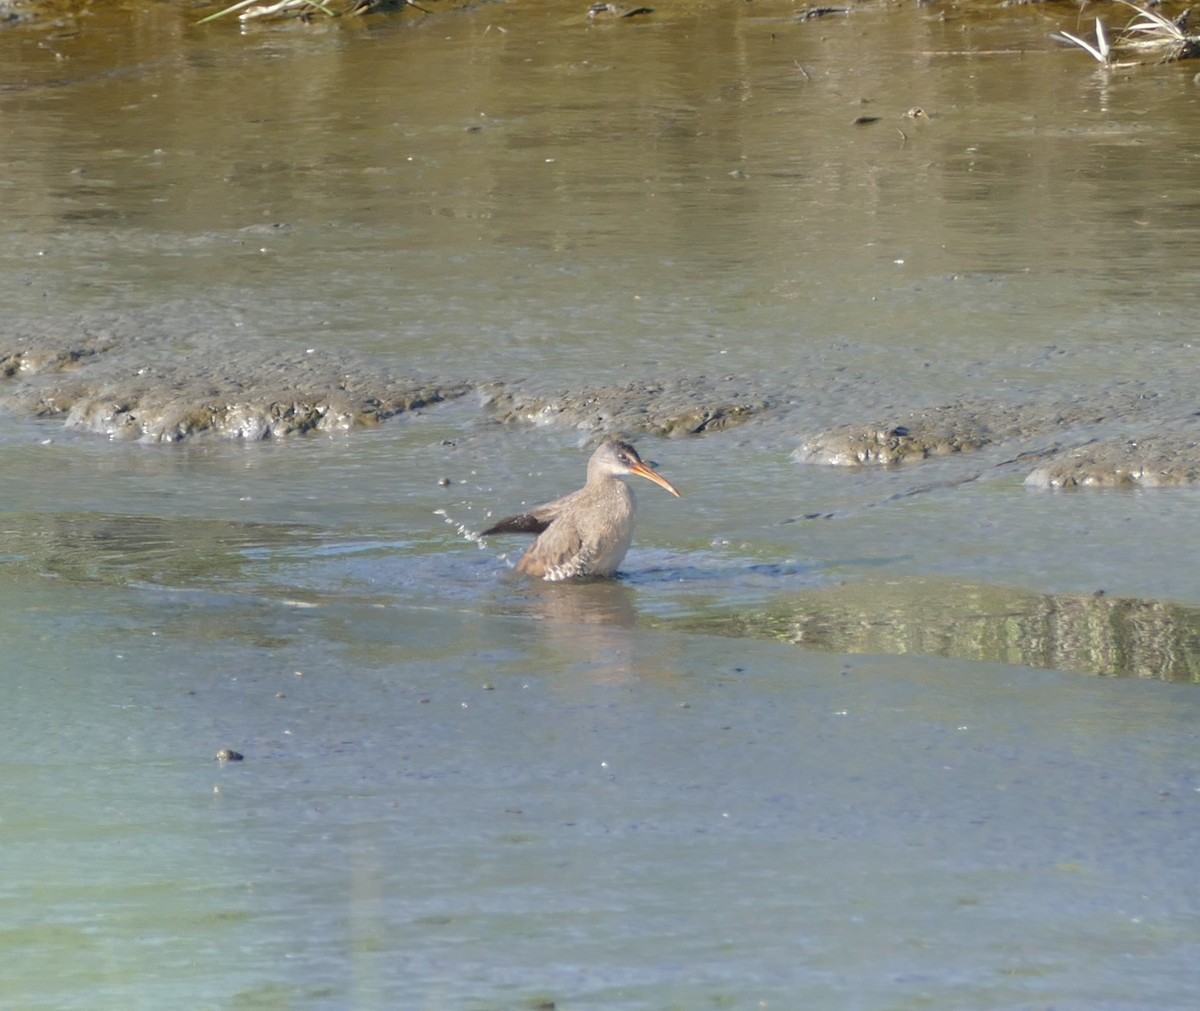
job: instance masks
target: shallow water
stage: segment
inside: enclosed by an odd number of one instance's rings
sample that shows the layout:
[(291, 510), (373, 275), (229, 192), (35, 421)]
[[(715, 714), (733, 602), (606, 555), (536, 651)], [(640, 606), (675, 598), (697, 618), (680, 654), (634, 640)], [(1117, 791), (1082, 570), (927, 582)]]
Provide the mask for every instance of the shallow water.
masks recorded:
[(789, 455), (816, 428), (964, 398), (1111, 398), (1135, 388), (1158, 396), (1138, 418), (1111, 417), (1106, 434), (1144, 434), (1193, 412), (1199, 91), (1186, 64), (1104, 74), (1045, 35), (1074, 25), (1074, 10), (873, 9), (802, 23), (788, 4), (673, 7), (641, 22), (588, 26), (582, 7), (506, 5), (275, 27), (191, 26), (178, 9), (95, 14), (74, 31), (30, 26), (0, 32), (1, 296), (8, 333), (99, 333), (149, 360), (196, 351), (236, 367), (267, 348), (370, 357), (386, 373), (503, 381), (553, 390), (710, 375), (782, 401), (744, 426), (696, 438), (638, 442), (685, 494), (679, 502), (645, 485), (637, 540), (617, 584), (530, 586), (508, 571), (520, 542), (470, 539), (492, 517), (576, 486), (588, 432), (490, 422), (473, 395), (360, 432), (265, 443), (126, 444), (12, 414), (0, 416), (0, 587), (6, 693), (2, 1005), (17, 1007), (705, 1008), (710, 1007), (1184, 1009), (1196, 1004), (1197, 891), (1188, 848), (1200, 822), (1196, 491), (1055, 494), (1025, 490), (1003, 447), (889, 471), (798, 466)]

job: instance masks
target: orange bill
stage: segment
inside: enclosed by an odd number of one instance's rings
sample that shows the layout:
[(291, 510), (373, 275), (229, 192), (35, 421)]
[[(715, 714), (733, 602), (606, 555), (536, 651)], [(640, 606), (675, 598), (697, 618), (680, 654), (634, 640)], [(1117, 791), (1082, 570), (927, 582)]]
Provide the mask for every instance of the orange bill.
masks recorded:
[(653, 482), (666, 490), (676, 497), (681, 497), (680, 493), (672, 483), (653, 470), (643, 462), (639, 461), (631, 467), (631, 473), (641, 476)]

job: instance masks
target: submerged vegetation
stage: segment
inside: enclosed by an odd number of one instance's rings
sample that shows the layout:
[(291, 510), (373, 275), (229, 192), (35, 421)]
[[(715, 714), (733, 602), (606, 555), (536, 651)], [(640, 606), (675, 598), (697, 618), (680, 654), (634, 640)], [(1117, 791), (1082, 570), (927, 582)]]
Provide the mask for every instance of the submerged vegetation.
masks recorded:
[(1094, 43), (1066, 31), (1051, 34), (1051, 38), (1079, 47), (1104, 66), (1114, 68), (1132, 66), (1147, 62), (1170, 62), (1200, 56), (1200, 35), (1187, 33), (1191, 7), (1174, 19), (1167, 18), (1149, 9), (1125, 0), (1117, 1), (1135, 12), (1134, 17), (1110, 43), (1103, 23), (1098, 16), (1095, 20), (1096, 39)]

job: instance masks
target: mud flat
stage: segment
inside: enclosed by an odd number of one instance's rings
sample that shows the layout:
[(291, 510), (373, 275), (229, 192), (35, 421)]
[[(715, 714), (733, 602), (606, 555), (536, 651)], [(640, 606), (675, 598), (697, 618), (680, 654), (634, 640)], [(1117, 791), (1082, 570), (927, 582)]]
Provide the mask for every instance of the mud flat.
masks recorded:
[(505, 423), (526, 422), (542, 424), (560, 424), (600, 434), (621, 432), (673, 437), (713, 432), (738, 425), (770, 408), (773, 399), (743, 390), (732, 379), (716, 380), (700, 377), (595, 388), (580, 392), (562, 391), (549, 395), (523, 391), (504, 383), (491, 384), (482, 389), (486, 409), (496, 419)]
[(1025, 479), (1026, 486), (1040, 488), (1167, 487), (1200, 483), (1200, 420), (1173, 433), (1140, 438), (1106, 440), (1062, 452), (1033, 470)]
[[(175, 442), (208, 436), (252, 441), (364, 428), (476, 393), (482, 418), (504, 425), (552, 425), (602, 436), (617, 434), (676, 438), (718, 433), (759, 417), (797, 413), (803, 392), (784, 388), (770, 390), (738, 378), (678, 377), (548, 392), (509, 379), (421, 378), (389, 374), (372, 361), (331, 351), (241, 347), (193, 338), (182, 347), (161, 337), (51, 336), (0, 337), (0, 407), (29, 416), (60, 419), (66, 427), (121, 440)], [(1025, 469), (1025, 484), (1042, 489), (1187, 486), (1200, 482), (1200, 418), (1175, 400), (1133, 386), (1074, 398), (1015, 404), (970, 399), (906, 412), (887, 419), (837, 425), (809, 435), (791, 455), (796, 462), (837, 467), (910, 466), (934, 459), (977, 454), (984, 469)]]
[(1073, 430), (1083, 431), (1129, 415), (1140, 401), (1132, 396), (1102, 404), (1088, 400), (1065, 403), (1035, 403), (1014, 405), (985, 401), (963, 401), (909, 412), (889, 420), (845, 424), (829, 428), (805, 440), (792, 456), (799, 462), (841, 466), (909, 464), (959, 453), (970, 453), (996, 444), (1015, 444), (1052, 434), (1069, 439)]
[[(996, 447), (1005, 457), (993, 466), (1036, 465), (1025, 477), (1026, 485), (1039, 488), (1144, 487), (1187, 485), (1200, 481), (1200, 419), (1191, 414), (1181, 418), (1173, 412), (1179, 405), (1143, 391), (1113, 395), (1106, 392), (1091, 398), (1012, 405), (982, 401), (965, 401), (909, 412), (892, 419), (834, 426), (806, 438), (792, 455), (800, 463), (847, 467), (913, 465), (924, 461)], [(1113, 437), (1114, 428), (1130, 434)]]
[(231, 438), (257, 440), (320, 431), (338, 431), (374, 426), (394, 416), (463, 395), (471, 388), (465, 383), (442, 383), (381, 374), (368, 363), (317, 351), (301, 354), (273, 351), (240, 351), (223, 361), (208, 348), (167, 356), (159, 348), (109, 341), (71, 341), (47, 337), (0, 341), (0, 371), (11, 383), (0, 394), (0, 402), (13, 410), (43, 418), (60, 417), (67, 427), (121, 439), (148, 442), (174, 442), (209, 434)]
[(123, 440), (172, 443), (207, 435), (252, 440), (362, 428), (477, 391), (486, 416), (505, 424), (536, 423), (568, 426), (600, 435), (616, 433), (680, 436), (720, 430), (740, 423), (768, 408), (770, 400), (741, 391), (732, 380), (679, 379), (547, 394), (518, 390), (517, 385), (491, 380), (433, 380), (383, 374), (374, 363), (327, 352), (227, 351), (214, 347), (172, 353), (153, 340), (0, 338), (0, 401), (12, 411), (44, 418), (60, 418), (66, 427)]

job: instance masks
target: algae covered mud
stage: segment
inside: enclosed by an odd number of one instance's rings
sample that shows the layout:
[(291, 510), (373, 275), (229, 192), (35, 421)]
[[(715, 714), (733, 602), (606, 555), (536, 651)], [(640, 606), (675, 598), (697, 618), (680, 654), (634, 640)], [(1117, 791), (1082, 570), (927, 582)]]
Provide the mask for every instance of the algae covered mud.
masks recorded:
[[(1188, 1009), (1195, 1007), (1200, 695), (1195, 297), (1200, 280), (1198, 89), (1189, 62), (1103, 67), (1050, 33), (1095, 34), (1071, 5), (857, 4), (826, 13), (783, 2), (670, 4), (627, 18), (591, 16), (588, 3), (422, 3), (385, 13), (199, 22), (219, 3), (8, 4), (0, 36), (0, 200), (0, 628), (6, 725), (4, 1000), (21, 1007), (689, 1008), (698, 1007)], [(578, 487), (591, 445), (620, 432), (684, 494), (645, 495), (621, 579), (558, 586), (518, 578), (503, 545), (477, 536), (503, 514)]]

